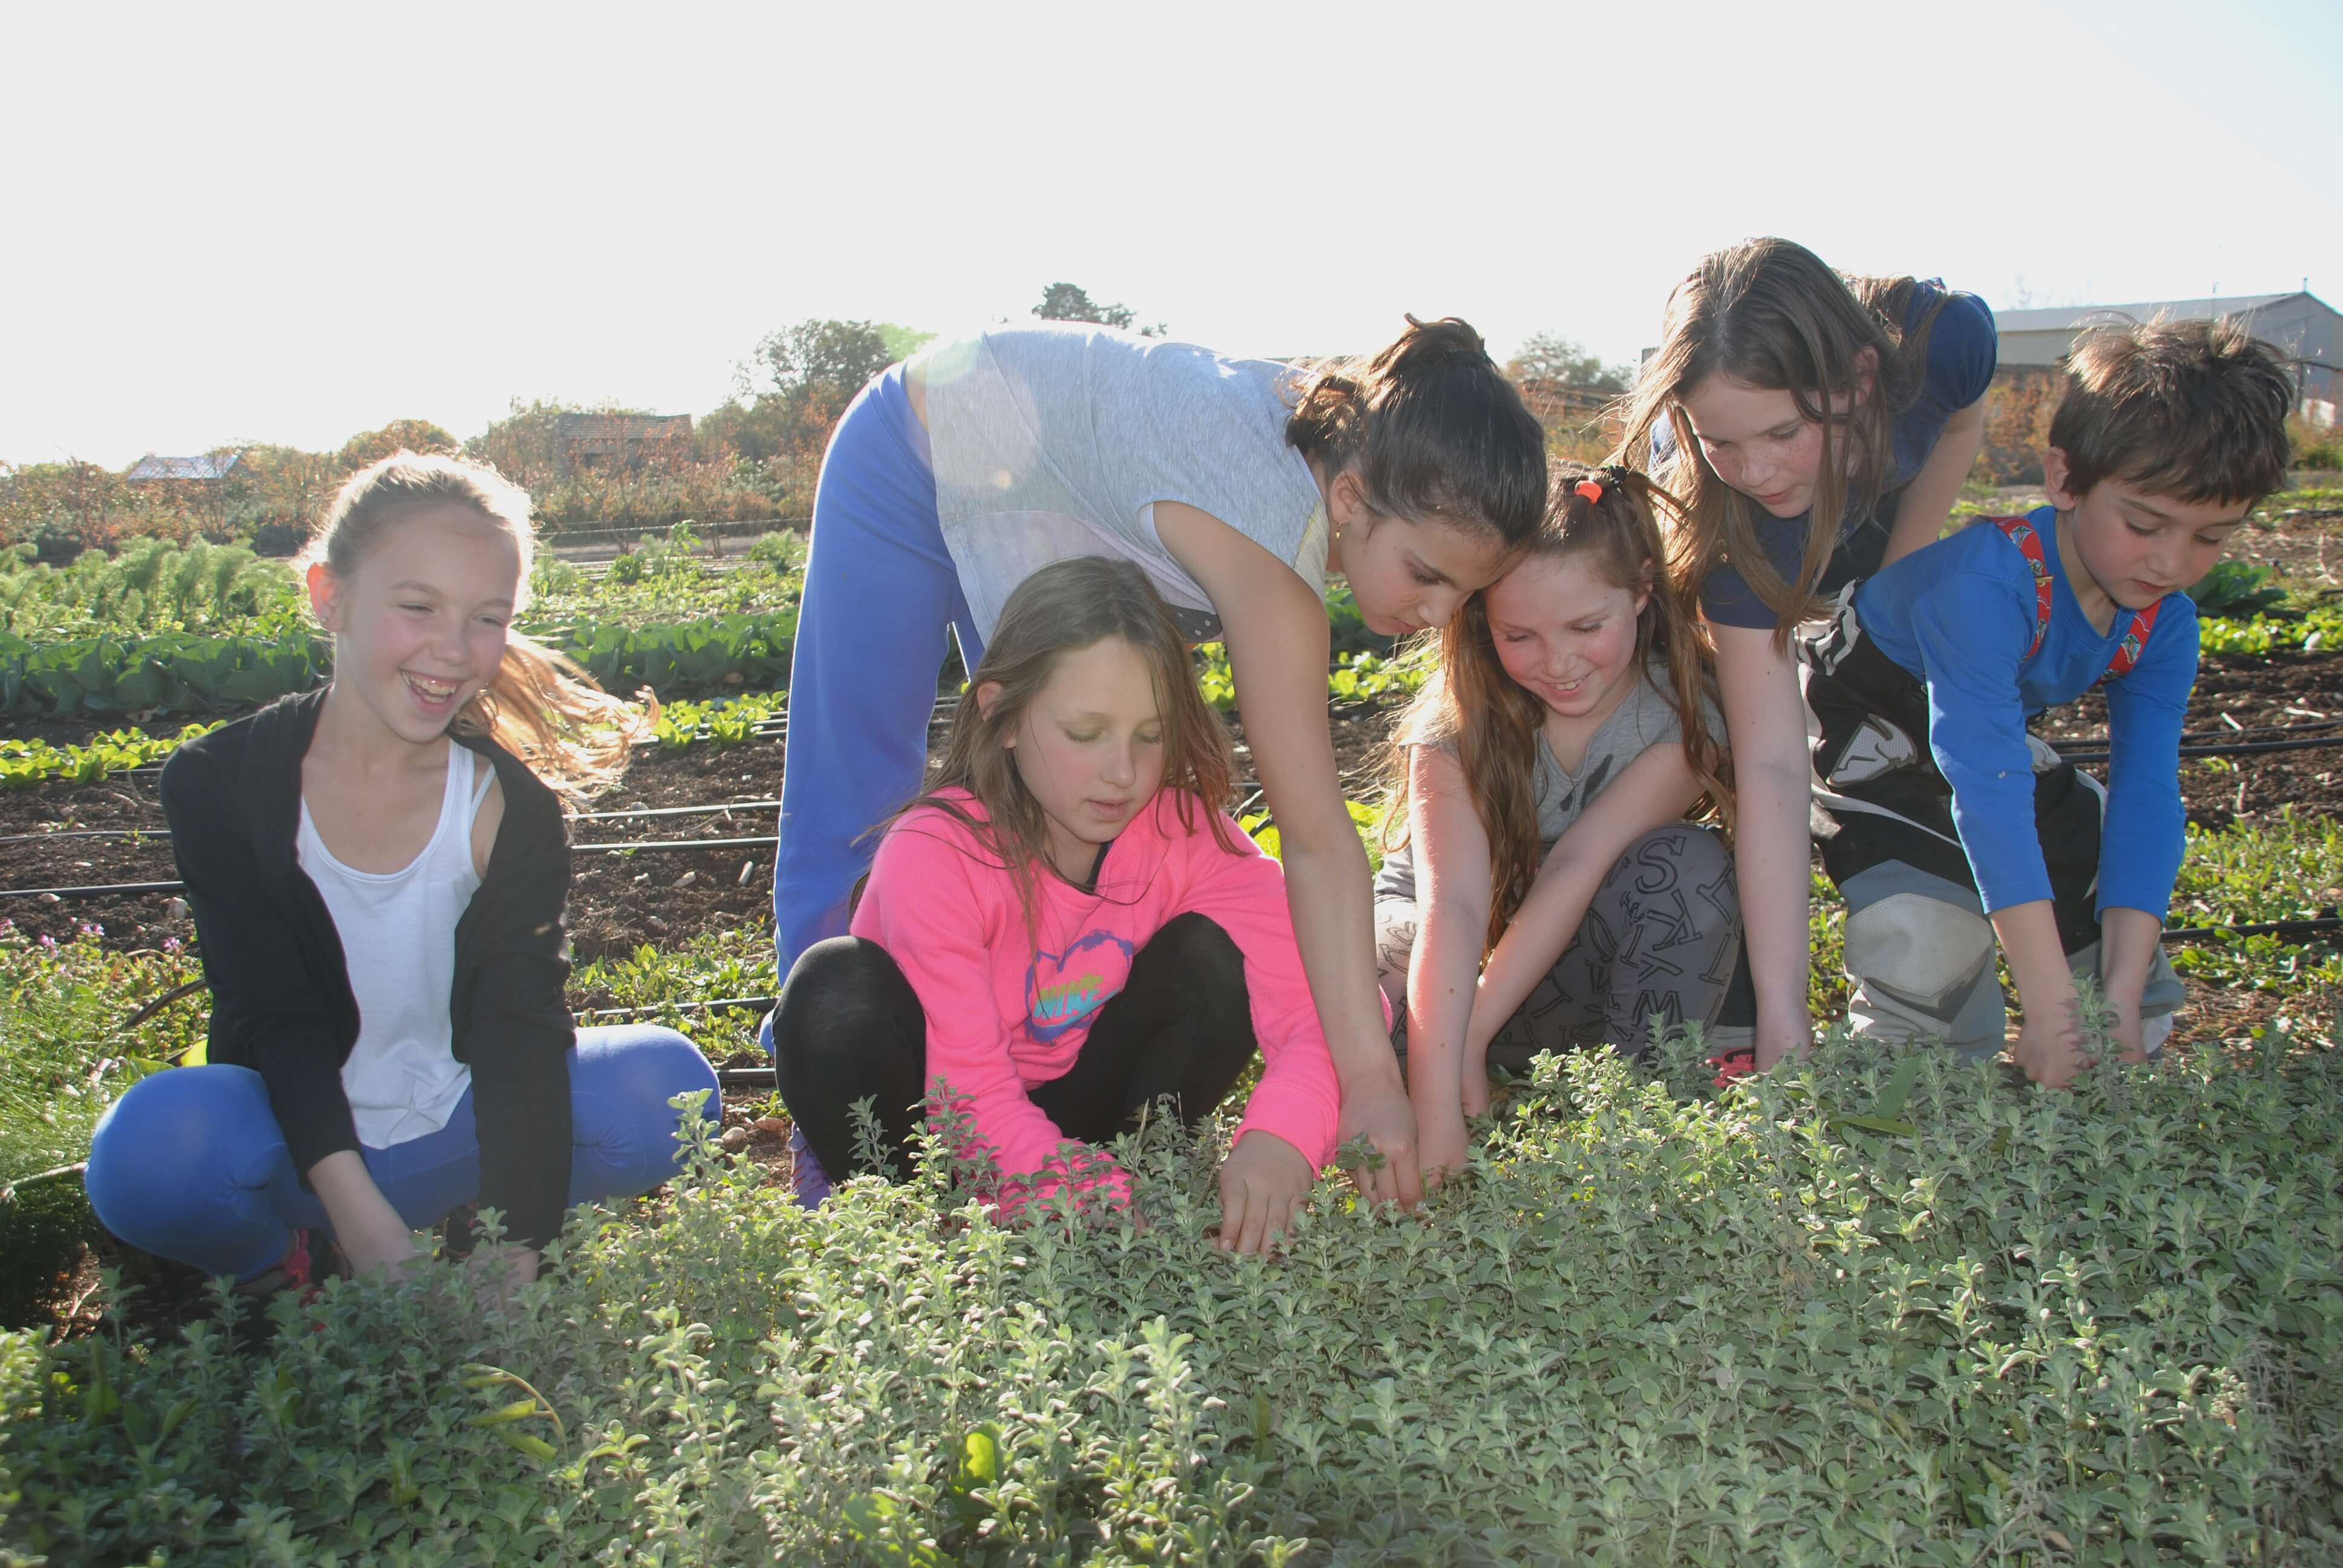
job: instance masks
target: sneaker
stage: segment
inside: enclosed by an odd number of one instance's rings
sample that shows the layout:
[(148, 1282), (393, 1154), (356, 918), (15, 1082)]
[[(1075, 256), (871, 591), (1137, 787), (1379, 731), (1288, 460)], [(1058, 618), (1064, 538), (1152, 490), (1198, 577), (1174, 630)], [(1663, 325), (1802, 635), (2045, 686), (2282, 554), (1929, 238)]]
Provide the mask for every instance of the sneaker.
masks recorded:
[(1717, 1069), (1714, 1081), (1715, 1088), (1724, 1089), (1738, 1078), (1755, 1072), (1754, 1029), (1745, 1026), (1716, 1026), (1707, 1032), (1712, 1049), (1706, 1060)]
[(439, 1227), (442, 1255), (451, 1261), (468, 1258), (476, 1248), (478, 1242), (477, 1223), (479, 1203), (476, 1201), (459, 1205), (442, 1219)]
[(830, 1195), (833, 1184), (805, 1140), (801, 1127), (792, 1121), (789, 1145), (791, 1157), (791, 1182), (795, 1201), (808, 1211), (818, 1209)]
[(320, 1231), (297, 1227), (290, 1230), (286, 1251), (277, 1263), (256, 1277), (236, 1284), (236, 1294), (256, 1300), (265, 1300), (284, 1290), (297, 1290), (307, 1295), (314, 1292), (317, 1279), (333, 1271), (327, 1264), (331, 1244)]

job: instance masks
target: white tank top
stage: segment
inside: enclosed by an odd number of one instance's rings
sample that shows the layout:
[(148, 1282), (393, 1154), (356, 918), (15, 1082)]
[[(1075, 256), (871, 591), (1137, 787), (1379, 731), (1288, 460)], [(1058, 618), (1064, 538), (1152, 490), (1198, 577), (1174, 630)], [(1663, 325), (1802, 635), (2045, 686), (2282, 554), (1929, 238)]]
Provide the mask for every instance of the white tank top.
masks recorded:
[(355, 869), (336, 859), (318, 836), (305, 797), (297, 834), (297, 859), (323, 898), (338, 934), (360, 1021), (358, 1037), (340, 1071), (360, 1143), (380, 1150), (441, 1130), (469, 1086), (469, 1068), (453, 1059), (450, 1013), (456, 925), (479, 884), (471, 852), (472, 826), (493, 775), (468, 749), (451, 741), (446, 788), (436, 831), (417, 858), (399, 871), (377, 874)]

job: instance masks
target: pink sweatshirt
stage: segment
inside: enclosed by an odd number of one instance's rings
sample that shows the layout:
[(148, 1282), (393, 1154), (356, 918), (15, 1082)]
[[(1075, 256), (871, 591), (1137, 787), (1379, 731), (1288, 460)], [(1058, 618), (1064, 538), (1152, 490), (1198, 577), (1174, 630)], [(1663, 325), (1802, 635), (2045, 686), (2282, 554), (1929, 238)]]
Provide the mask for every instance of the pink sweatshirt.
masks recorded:
[[(1192, 911), (1215, 921), (1242, 953), (1252, 1022), (1265, 1067), (1236, 1134), (1262, 1130), (1290, 1141), (1316, 1168), (1334, 1151), (1339, 1097), (1337, 1079), (1302, 966), (1280, 868), (1223, 817), (1235, 854), (1217, 843), (1201, 801), (1162, 789), (1107, 850), (1095, 890), (1085, 891), (1044, 870), (1037, 877), (1031, 936), (1012, 878), (962, 824), (935, 808), (921, 808), (894, 823), (882, 839), (850, 931), (887, 949), (919, 996), (928, 1021), (927, 1081), (941, 1077), (972, 1113), (974, 1130), (1006, 1175), (1078, 1171), (1057, 1153), (1066, 1138), (1028, 1096), (1028, 1088), (1063, 1075), (1076, 1060), (1095, 1012), (1124, 988), (1132, 957), (1171, 919)], [(1091, 1169), (1103, 1169), (1118, 1202), (1128, 1199), (1128, 1177), (1095, 1151)], [(1004, 1194), (1007, 1205), (1057, 1185), (1046, 1180)], [(1195, 829), (1183, 831), (1178, 808), (1184, 799)], [(973, 798), (951, 792), (980, 817)]]

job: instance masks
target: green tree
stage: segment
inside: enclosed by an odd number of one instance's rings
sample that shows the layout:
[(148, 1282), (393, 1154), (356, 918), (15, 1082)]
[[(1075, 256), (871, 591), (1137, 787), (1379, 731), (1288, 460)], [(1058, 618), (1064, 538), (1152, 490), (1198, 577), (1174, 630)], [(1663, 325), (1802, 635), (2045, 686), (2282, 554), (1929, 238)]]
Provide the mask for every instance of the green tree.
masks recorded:
[(900, 357), (894, 346), (910, 337), (907, 329), (865, 321), (808, 319), (763, 337), (749, 360), (739, 367), (737, 396), (703, 420), (704, 447), (720, 443), (744, 457), (762, 460), (809, 448), (820, 449), (848, 403), (871, 377)]
[(935, 338), (937, 334), (895, 324), (884, 322), (874, 324), (885, 345), (890, 363), (908, 359), (921, 347)]
[[(1046, 286), (1041, 302), (1032, 308), (1032, 316), (1046, 320), (1098, 324), (1122, 329), (1132, 329), (1136, 313), (1125, 304), (1102, 304), (1092, 300), (1084, 288), (1072, 283), (1058, 282)], [(1140, 335), (1150, 337), (1163, 336), (1167, 328), (1161, 322), (1136, 328)]]
[(760, 402), (776, 398), (799, 410), (832, 403), (840, 409), (874, 376), (892, 362), (889, 342), (877, 323), (809, 318), (761, 339), (749, 364), (742, 367), (741, 390)]
[(1576, 390), (1611, 394), (1624, 393), (1632, 382), (1634, 367), (1624, 364), (1607, 364), (1574, 339), (1552, 332), (1541, 332), (1530, 337), (1506, 367), (1508, 375), (1517, 382), (1540, 382)]
[(251, 535), (256, 548), (265, 554), (286, 554), (298, 548), (319, 522), (346, 474), (336, 453), (314, 453), (270, 443), (248, 442), (236, 445), (242, 460), (230, 474), (227, 515), (230, 530)]
[(401, 450), (421, 453), (456, 453), (461, 446), (448, 431), (427, 420), (405, 418), (394, 420), (378, 429), (353, 436), (341, 450), (337, 460), (346, 470), (353, 471)]

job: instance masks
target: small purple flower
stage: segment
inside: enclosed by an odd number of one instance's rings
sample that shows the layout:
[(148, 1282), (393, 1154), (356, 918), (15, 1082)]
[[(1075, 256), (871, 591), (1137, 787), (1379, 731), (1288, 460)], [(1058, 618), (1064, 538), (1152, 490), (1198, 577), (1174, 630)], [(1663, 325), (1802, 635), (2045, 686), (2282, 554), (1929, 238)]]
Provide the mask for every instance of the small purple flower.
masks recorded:
[(174, 937), (167, 937), (163, 940), (162, 950), (166, 953), (175, 953), (180, 950), (182, 944), (180, 939)]
[(39, 939), (40, 945), (45, 949), (53, 950), (57, 946), (54, 936), (45, 933)]

